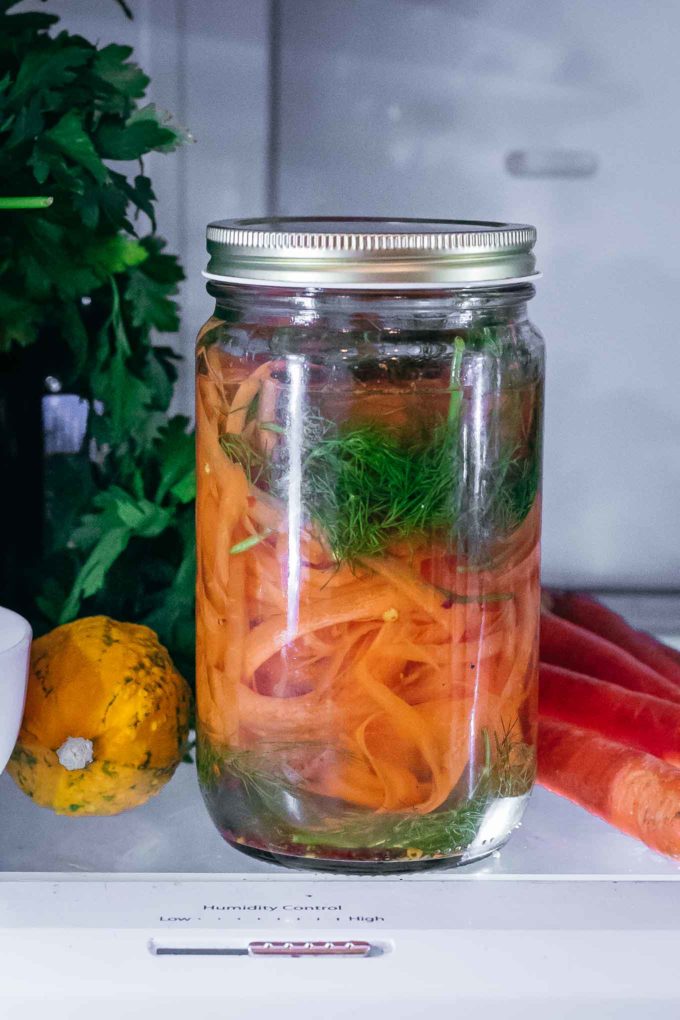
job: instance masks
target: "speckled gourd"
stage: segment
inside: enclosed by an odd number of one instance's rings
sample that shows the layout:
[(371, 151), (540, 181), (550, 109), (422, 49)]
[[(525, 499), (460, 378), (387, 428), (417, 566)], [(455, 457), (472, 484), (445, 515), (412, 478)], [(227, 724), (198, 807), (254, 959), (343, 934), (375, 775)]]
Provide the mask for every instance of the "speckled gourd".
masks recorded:
[(8, 770), (19, 787), (38, 804), (61, 814), (76, 816), (115, 814), (143, 803), (169, 781), (182, 757), (188, 735), (190, 691), (154, 632), (145, 626), (117, 622), (102, 616), (84, 618), (59, 627), (33, 642), (27, 700), (21, 731)]

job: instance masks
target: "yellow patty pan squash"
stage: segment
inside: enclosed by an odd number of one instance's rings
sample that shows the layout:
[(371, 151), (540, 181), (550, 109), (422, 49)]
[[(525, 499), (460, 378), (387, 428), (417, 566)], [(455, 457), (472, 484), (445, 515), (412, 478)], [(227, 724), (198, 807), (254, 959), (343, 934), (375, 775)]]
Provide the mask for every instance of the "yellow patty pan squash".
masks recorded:
[(169, 780), (182, 757), (188, 736), (190, 691), (154, 632), (145, 626), (116, 622), (104, 616), (84, 618), (59, 627), (33, 642), (26, 707), (18, 741), (7, 769), (21, 789), (38, 804), (61, 814), (76, 816), (112, 815), (142, 804)]

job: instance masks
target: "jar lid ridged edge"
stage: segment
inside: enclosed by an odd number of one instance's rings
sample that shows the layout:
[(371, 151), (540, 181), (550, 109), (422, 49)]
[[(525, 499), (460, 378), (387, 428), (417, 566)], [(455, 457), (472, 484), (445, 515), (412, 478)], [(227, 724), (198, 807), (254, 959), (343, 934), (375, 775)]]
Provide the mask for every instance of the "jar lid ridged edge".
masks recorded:
[(231, 247), (257, 249), (264, 253), (280, 250), (295, 250), (315, 253), (323, 251), (336, 252), (391, 252), (395, 251), (424, 252), (466, 251), (499, 252), (520, 249), (525, 250), (533, 246), (536, 240), (536, 231), (533, 226), (509, 224), (490, 231), (415, 232), (408, 233), (345, 231), (341, 232), (289, 231), (275, 231), (223, 225), (218, 221), (207, 226), (207, 241)]
[(503, 285), (532, 280), (537, 276), (533, 250), (537, 231), (530, 224), (487, 221), (369, 218), (276, 217), (263, 219), (213, 221), (207, 226), (207, 245), (210, 259), (206, 275), (213, 282), (246, 282), (251, 285), (319, 287), (390, 288), (425, 286)]

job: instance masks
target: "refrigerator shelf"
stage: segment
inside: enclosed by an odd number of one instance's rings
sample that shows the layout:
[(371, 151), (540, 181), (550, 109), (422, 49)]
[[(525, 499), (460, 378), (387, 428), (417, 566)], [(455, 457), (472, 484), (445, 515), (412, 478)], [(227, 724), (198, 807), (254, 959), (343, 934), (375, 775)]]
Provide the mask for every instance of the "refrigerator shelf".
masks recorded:
[[(264, 877), (321, 882), (344, 879), (320, 873), (296, 872), (247, 857), (224, 842), (212, 824), (200, 797), (194, 767), (185, 763), (158, 796), (131, 812), (107, 818), (74, 818), (57, 816), (39, 807), (18, 790), (8, 775), (0, 776), (0, 879), (41, 876), (80, 881), (95, 876), (198, 876), (211, 879)], [(569, 802), (537, 787), (532, 797), (522, 824), (501, 851), (479, 863), (446, 870), (439, 869), (401, 878), (407, 881), (469, 881), (482, 878), (565, 877), (589, 876), (612, 880), (638, 877), (662, 879), (680, 878), (680, 865), (655, 853)]]

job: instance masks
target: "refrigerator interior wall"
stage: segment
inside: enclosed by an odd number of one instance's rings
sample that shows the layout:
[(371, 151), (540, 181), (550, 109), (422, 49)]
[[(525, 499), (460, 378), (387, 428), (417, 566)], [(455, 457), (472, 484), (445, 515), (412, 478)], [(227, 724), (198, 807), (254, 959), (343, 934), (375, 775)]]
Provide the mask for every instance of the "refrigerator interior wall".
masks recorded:
[(545, 273), (530, 311), (548, 343), (544, 572), (548, 582), (609, 587), (677, 587), (680, 574), (680, 539), (678, 530), (680, 403), (677, 394), (680, 354), (674, 328), (680, 268), (680, 211), (677, 201), (678, 140), (675, 129), (680, 83), (676, 41), (680, 30), (680, 4), (625, 0), (615, 3), (472, 0), (400, 2), (393, 0), (282, 0), (279, 212), (342, 213), (525, 220), (538, 225), (540, 269)]

